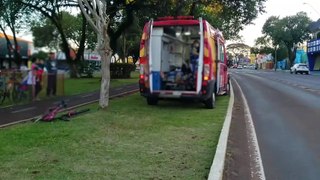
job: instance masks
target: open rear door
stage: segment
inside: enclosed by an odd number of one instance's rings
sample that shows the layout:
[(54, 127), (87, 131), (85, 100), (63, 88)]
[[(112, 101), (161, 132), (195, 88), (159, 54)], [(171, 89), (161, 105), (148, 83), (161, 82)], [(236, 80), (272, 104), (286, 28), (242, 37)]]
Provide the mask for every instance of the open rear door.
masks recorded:
[(152, 41), (154, 41), (152, 37), (153, 33), (153, 20), (152, 18), (149, 22), (149, 40), (148, 49), (148, 53), (149, 59), (148, 57), (149, 73), (149, 79), (150, 91), (152, 94), (153, 90), (153, 77), (152, 73), (153, 69), (152, 67), (153, 53), (152, 49), (153, 47), (154, 42)]
[(217, 86), (216, 93), (219, 94), (223, 94), (226, 92), (226, 88), (228, 79), (227, 74), (227, 65), (226, 63), (227, 59), (226, 59), (224, 43), (220, 38), (217, 38), (217, 42), (216, 42), (218, 46), (217, 45), (218, 49), (217, 51), (218, 55), (218, 60), (217, 69), (218, 67), (217, 74)]
[(200, 38), (200, 42), (199, 57), (198, 62), (197, 79), (196, 88), (196, 92), (199, 93), (201, 89), (202, 80), (203, 64), (204, 48), (204, 37), (203, 22), (202, 18), (199, 18), (199, 22), (200, 32), (199, 31)]

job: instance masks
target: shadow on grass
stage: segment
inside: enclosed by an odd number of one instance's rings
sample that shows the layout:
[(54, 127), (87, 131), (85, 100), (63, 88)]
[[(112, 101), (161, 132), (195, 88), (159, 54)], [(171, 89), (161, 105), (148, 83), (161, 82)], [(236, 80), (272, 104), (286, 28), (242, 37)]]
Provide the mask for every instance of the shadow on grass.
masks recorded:
[[(204, 104), (201, 100), (183, 99), (162, 99), (158, 101), (158, 104), (154, 106), (162, 109), (173, 109), (171, 108), (178, 109), (197, 109), (210, 110), (206, 108)], [(220, 102), (218, 101), (224, 98), (222, 97), (217, 97), (216, 100), (216, 106), (219, 106)]]

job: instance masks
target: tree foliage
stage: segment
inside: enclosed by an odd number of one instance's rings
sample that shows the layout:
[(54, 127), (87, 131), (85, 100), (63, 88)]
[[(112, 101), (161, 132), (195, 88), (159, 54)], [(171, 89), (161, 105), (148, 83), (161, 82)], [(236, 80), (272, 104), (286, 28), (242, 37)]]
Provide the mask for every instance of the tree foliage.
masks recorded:
[(230, 39), (239, 38), (238, 34), (244, 27), (244, 26), (249, 24), (260, 14), (258, 13), (263, 13), (265, 8), (264, 5), (265, 0), (248, 1), (246, 0), (232, 0), (228, 1), (220, 0), (185, 0), (183, 1), (175, 0), (149, 1), (144, 2), (145, 8), (140, 8), (138, 15), (139, 19), (145, 21), (151, 18), (155, 18), (161, 16), (170, 16), (187, 15), (191, 15), (197, 18), (202, 17), (207, 20), (208, 20), (210, 24), (224, 32), (225, 39)]
[(283, 44), (287, 49), (287, 50), (290, 63), (291, 65), (294, 60), (295, 56), (295, 51), (296, 49), (295, 44), (300, 43), (310, 38), (310, 33), (308, 27), (311, 22), (310, 18), (309, 18), (305, 12), (300, 12), (295, 15), (285, 17), (281, 19), (281, 18), (274, 16), (269, 17), (265, 23), (262, 31), (266, 36), (271, 38), (272, 41), (274, 46)]
[(239, 32), (243, 29), (245, 25), (251, 24), (254, 19), (261, 13), (263, 13), (265, 8), (264, 4), (265, 0), (245, 1), (247, 0), (233, 0), (229, 1), (217, 0), (212, 1), (192, 1), (195, 6), (195, 13), (192, 15), (203, 17), (209, 21), (213, 26), (218, 28), (223, 31), (224, 35), (226, 39), (234, 39), (239, 38)]
[(44, 19), (40, 22), (33, 22), (31, 26), (31, 29), (33, 37), (33, 43), (35, 47), (47, 47), (50, 49), (56, 49), (59, 43), (58, 36), (55, 26), (53, 25), (49, 19), (45, 18), (42, 18)]
[(130, 1), (121, 0), (117, 1), (112, 1), (113, 3), (109, 3), (107, 12), (110, 18), (109, 33), (112, 50), (120, 49), (123, 46), (117, 46), (118, 41), (125, 31), (128, 28), (132, 25), (139, 25), (140, 29), (142, 29), (144, 24), (151, 19), (154, 19), (158, 17), (170, 16), (193, 15), (195, 18), (202, 17), (210, 22), (214, 27), (218, 28), (223, 32), (226, 39), (230, 39), (239, 38), (238, 33), (243, 29), (245, 25), (250, 24), (258, 15), (260, 13), (264, 12), (264, 5), (265, 0), (250, 1), (242, 0), (232, 1), (212, 0), (208, 1), (200, 0), (195, 1), (193, 0), (186, 0), (182, 1), (176, 0), (164, 0), (160, 1), (152, 0), (132, 0)]
[[(56, 27), (48, 18), (44, 17), (39, 21), (33, 22), (31, 26), (31, 30), (34, 38), (33, 41), (35, 47), (47, 47), (51, 49), (60, 49), (61, 39)], [(83, 28), (82, 30), (82, 19), (81, 14), (76, 15), (72, 15), (72, 14), (66, 11), (62, 11), (61, 14), (62, 18), (61, 19), (61, 23), (66, 36), (67, 40), (74, 48), (79, 49), (82, 35)], [(91, 28), (89, 26), (86, 34), (86, 38), (85, 49), (94, 49), (96, 44), (96, 37)]]
[(71, 0), (64, 0), (60, 1), (52, 0), (40, 0), (42, 1), (34, 0), (15, 0), (15, 2), (27, 7), (40, 13), (45, 17), (49, 19), (54, 26), (55, 26), (60, 38), (61, 42), (61, 49), (65, 54), (66, 59), (70, 66), (70, 76), (73, 77), (77, 77), (77, 68), (76, 63), (80, 60), (83, 55), (85, 39), (86, 23), (84, 18), (83, 20), (84, 22), (82, 27), (83, 31), (82, 30), (83, 35), (81, 37), (80, 43), (80, 47), (77, 52), (76, 57), (76, 59), (72, 59), (70, 53), (71, 52), (70, 45), (68, 41), (67, 35), (65, 31), (66, 26), (63, 25), (63, 16), (66, 15), (62, 12), (68, 7), (77, 7), (78, 5), (79, 4), (75, 1)]

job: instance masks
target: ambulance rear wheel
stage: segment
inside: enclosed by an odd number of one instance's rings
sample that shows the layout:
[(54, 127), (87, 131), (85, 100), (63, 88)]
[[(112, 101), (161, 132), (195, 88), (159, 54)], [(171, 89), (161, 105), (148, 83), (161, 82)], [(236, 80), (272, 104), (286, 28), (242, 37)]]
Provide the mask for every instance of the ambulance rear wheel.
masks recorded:
[(210, 99), (209, 97), (208, 99), (204, 101), (205, 107), (208, 109), (213, 109), (215, 106), (215, 99), (216, 101), (215, 96), (215, 92), (213, 92), (211, 96), (210, 95)]
[(156, 97), (147, 97), (147, 101), (148, 105), (157, 105), (158, 101), (158, 98)]

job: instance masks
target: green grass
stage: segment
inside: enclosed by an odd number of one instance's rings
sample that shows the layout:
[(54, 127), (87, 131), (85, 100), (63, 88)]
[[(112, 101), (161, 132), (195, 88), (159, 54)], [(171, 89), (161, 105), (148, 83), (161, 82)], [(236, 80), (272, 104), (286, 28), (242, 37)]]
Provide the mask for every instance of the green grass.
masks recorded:
[[(93, 78), (84, 78), (74, 79), (66, 78), (64, 81), (64, 91), (65, 95), (73, 95), (82, 93), (95, 91), (100, 89), (101, 81), (100, 82), (101, 78), (99, 77), (95, 77)], [(138, 83), (138, 72), (132, 72), (131, 74), (131, 78), (129, 79), (111, 79), (110, 86), (112, 87), (116, 87), (128, 84), (134, 83)]]
[(26, 123), (0, 129), (0, 179), (134, 179), (206, 179), (210, 168), (226, 111), (229, 97), (225, 96), (217, 98), (217, 107), (212, 110), (204, 109), (202, 103), (194, 103), (171, 101), (160, 101), (158, 106), (147, 106), (144, 98), (137, 94), (115, 99), (110, 101), (110, 107), (106, 110), (95, 111), (97, 104), (90, 105), (91, 112), (75, 118), (71, 122), (58, 121), (47, 123), (42, 122), (36, 123)]

